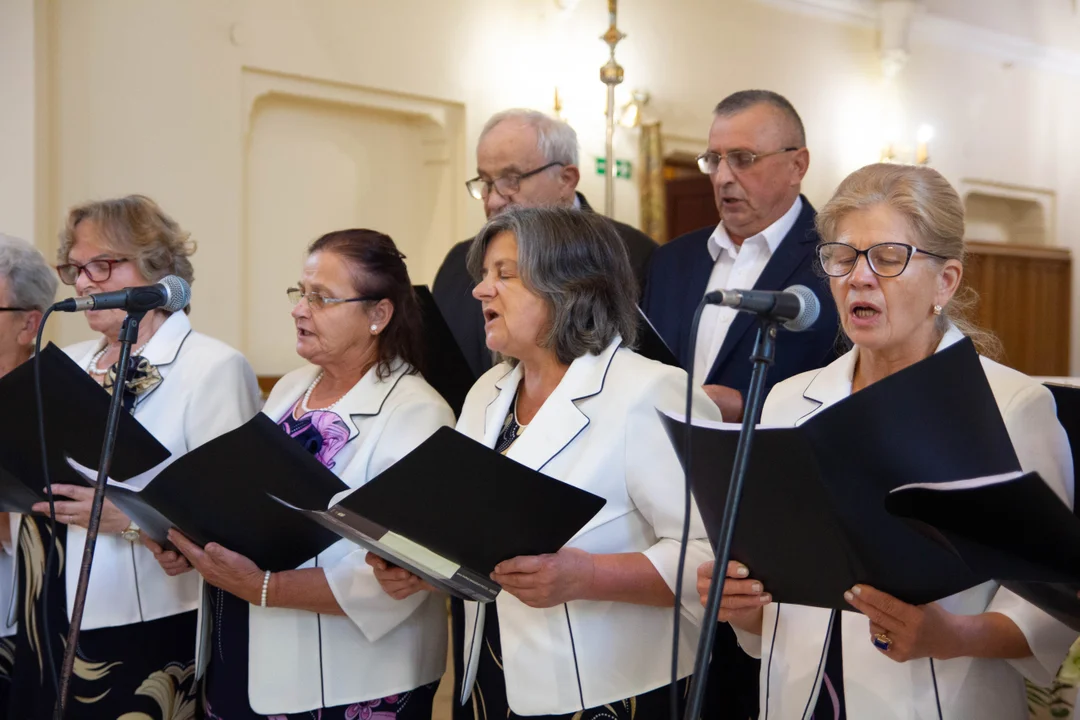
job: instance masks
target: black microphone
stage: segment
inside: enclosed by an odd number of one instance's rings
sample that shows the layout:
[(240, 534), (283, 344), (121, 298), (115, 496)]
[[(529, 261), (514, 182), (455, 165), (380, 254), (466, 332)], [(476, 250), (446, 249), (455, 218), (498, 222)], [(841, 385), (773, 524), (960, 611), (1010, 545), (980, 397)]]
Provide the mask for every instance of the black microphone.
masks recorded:
[(719, 290), (707, 293), (705, 297), (705, 303), (730, 307), (740, 311), (753, 313), (778, 321), (782, 321), (785, 328), (794, 331), (806, 330), (816, 322), (820, 311), (820, 304), (816, 295), (807, 287), (800, 285), (793, 285), (782, 291), (750, 290)]
[(126, 288), (122, 290), (66, 299), (55, 304), (52, 310), (63, 312), (75, 312), (95, 310), (122, 309), (131, 312), (144, 312), (159, 308), (169, 312), (174, 312), (184, 309), (190, 302), (190, 286), (184, 279), (171, 274), (154, 285)]

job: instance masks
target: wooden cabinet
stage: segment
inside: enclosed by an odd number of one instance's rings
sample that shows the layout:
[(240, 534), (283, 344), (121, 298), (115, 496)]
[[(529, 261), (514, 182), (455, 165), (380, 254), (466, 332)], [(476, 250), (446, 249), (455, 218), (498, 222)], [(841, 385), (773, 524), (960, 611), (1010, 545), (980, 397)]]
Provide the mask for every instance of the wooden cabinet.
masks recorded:
[(968, 256), (964, 279), (980, 296), (975, 318), (979, 325), (994, 332), (1003, 343), (1005, 355), (1002, 362), (1029, 375), (1044, 376), (1069, 375), (1071, 283), (1071, 258), (1069, 250), (1064, 248), (967, 241)]

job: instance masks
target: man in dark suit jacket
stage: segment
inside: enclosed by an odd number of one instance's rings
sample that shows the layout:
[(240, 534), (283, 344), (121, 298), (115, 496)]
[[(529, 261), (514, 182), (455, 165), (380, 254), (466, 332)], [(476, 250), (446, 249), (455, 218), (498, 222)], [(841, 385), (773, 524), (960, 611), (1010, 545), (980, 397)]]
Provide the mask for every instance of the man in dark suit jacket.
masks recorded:
[[(477, 148), (477, 177), (467, 183), (470, 194), (483, 202), (487, 218), (514, 206), (531, 207), (549, 205), (578, 207), (585, 212), (593, 211), (584, 196), (575, 190), (580, 178), (576, 132), (567, 124), (533, 110), (509, 110), (493, 116), (482, 131)], [(474, 374), (479, 376), (492, 366), (492, 355), (486, 344), (481, 303), (471, 295), (475, 282), (469, 273), (465, 262), (472, 239), (457, 244), (450, 250), (436, 276), (432, 294)], [(623, 240), (640, 286), (644, 283), (645, 270), (656, 243), (638, 229), (612, 220), (613, 227)]]
[[(653, 255), (643, 298), (643, 310), (679, 360), (718, 405), (726, 421), (740, 421), (752, 371), (751, 357), (758, 323), (751, 314), (713, 306), (704, 311), (694, 354), (690, 355), (690, 328), (695, 310), (705, 293), (719, 289), (781, 290), (797, 283), (815, 292), (822, 308), (815, 326), (798, 334), (781, 328), (776, 343), (776, 362), (768, 371), (766, 387), (804, 371), (822, 367), (834, 358), (839, 323), (834, 302), (825, 279), (815, 271), (815, 211), (799, 190), (809, 162), (802, 123), (795, 109), (781, 95), (767, 91), (751, 90), (733, 94), (716, 106), (707, 152), (698, 158), (700, 167), (711, 176), (721, 225), (688, 233), (659, 248)], [(703, 717), (738, 720), (758, 717), (758, 678), (760, 663), (743, 653), (726, 623), (718, 629)]]

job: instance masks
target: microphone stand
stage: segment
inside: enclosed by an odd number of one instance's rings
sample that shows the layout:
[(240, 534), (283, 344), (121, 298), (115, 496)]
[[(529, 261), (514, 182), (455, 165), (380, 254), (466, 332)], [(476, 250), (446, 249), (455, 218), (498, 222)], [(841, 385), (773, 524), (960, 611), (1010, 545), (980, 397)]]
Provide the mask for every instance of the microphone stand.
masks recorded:
[(60, 679), (56, 716), (57, 720), (63, 720), (67, 706), (89, 580), (104, 502), (107, 483), (114, 453), (120, 415), (123, 410), (123, 398), (128, 376), (128, 367), (132, 345), (138, 336), (139, 325), (147, 311), (130, 311), (123, 323), (119, 336), (120, 344), (120, 353), (97, 475), (80, 571), (70, 621)]
[[(751, 445), (764, 400), (765, 379), (768, 369), (775, 362), (775, 343), (779, 322), (762, 316), (758, 330), (752, 355), (753, 371), (746, 399), (744, 415), (719, 534), (719, 540), (714, 559), (715, 563), (694, 668), (684, 720), (700, 720), (707, 678), (707, 673), (715, 640), (718, 614), (741, 496), (749, 461)], [(692, 432), (692, 427), (687, 427), (687, 432)]]

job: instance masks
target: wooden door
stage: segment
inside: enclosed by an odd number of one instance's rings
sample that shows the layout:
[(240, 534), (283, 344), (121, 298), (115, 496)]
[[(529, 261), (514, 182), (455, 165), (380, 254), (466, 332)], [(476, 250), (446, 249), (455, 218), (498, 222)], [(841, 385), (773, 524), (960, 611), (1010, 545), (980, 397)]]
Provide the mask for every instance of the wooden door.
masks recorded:
[(975, 319), (979, 325), (994, 332), (1002, 342), (1004, 349), (1004, 363), (1026, 374), (1040, 376), (1069, 376), (1071, 281), (1071, 256), (1067, 248), (967, 241), (968, 255), (964, 279), (980, 296)]
[(670, 158), (666, 161), (664, 170), (667, 230), (667, 236), (669, 240), (691, 231), (706, 227), (715, 227), (719, 222), (719, 214), (716, 208), (712, 185), (708, 176), (699, 172), (694, 159)]

